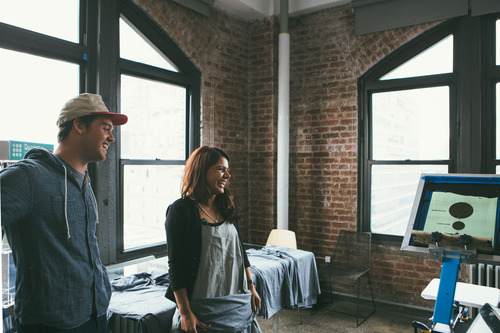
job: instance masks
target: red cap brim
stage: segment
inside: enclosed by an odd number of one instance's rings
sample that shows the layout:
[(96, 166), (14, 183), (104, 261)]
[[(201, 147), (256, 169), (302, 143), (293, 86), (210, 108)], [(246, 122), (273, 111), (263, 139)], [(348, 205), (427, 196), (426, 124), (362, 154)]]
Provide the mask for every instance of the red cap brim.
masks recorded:
[(93, 112), (90, 114), (99, 115), (103, 115), (110, 116), (112, 122), (114, 126), (118, 126), (126, 124), (128, 120), (128, 119), (127, 115), (109, 112), (102, 111), (104, 112)]

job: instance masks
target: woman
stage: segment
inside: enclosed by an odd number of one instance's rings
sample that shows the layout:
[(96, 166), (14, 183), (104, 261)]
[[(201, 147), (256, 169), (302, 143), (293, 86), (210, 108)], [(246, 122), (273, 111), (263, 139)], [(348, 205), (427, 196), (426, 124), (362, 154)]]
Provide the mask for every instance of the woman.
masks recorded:
[(229, 159), (226, 153), (219, 148), (204, 146), (194, 151), (187, 161), (182, 181), (181, 197), (169, 206), (167, 210), (165, 223), (167, 238), (170, 284), (165, 296), (178, 304), (172, 326), (172, 332), (206, 332), (261, 332), (254, 317), (261, 304), (260, 298), (256, 291), (252, 281), (249, 262), (241, 242), (237, 214), (232, 195), (228, 189), (229, 175)]

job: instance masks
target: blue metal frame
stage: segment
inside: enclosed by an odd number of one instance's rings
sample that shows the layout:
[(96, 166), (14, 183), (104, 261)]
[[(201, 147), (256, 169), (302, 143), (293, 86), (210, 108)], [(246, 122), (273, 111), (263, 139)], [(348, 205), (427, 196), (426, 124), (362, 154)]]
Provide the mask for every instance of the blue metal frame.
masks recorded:
[(443, 262), (437, 298), (436, 299), (432, 323), (441, 323), (450, 326), (452, 322), (454, 299), (460, 266), (460, 258), (452, 258), (444, 257)]

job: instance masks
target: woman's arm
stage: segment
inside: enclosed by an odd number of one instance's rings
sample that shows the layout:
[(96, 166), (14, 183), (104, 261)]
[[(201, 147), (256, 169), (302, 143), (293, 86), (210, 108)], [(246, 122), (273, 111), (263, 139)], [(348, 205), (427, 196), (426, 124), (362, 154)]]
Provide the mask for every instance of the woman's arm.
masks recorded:
[(177, 305), (179, 309), (181, 320), (181, 329), (186, 332), (189, 333), (197, 332), (196, 327), (205, 328), (209, 328), (210, 326), (199, 321), (193, 312), (191, 311), (186, 288), (182, 288), (173, 292), (175, 296)]
[[(256, 290), (253, 282), (248, 284), (248, 287), (252, 294), (251, 300), (252, 310), (255, 312), (261, 309), (261, 300)], [(250, 267), (246, 267), (245, 270), (246, 271), (247, 281), (252, 281), (252, 277), (250, 269)]]
[[(234, 221), (234, 225), (237, 231), (243, 254), (243, 258), (244, 262), (247, 281), (252, 281), (252, 277), (250, 269), (250, 263), (247, 255), (246, 252), (243, 248), (241, 237), (239, 230), (239, 223)], [(251, 292), (252, 293), (251, 302), (252, 310), (255, 312), (261, 309), (261, 300), (255, 288), (254, 283), (249, 283), (248, 288)]]
[(190, 230), (188, 230), (188, 218), (187, 213), (181, 200), (178, 200), (168, 207), (166, 214), (165, 228), (166, 232), (168, 261), (170, 280), (170, 287), (173, 291), (184, 288), (188, 288), (189, 286), (188, 282), (190, 274), (191, 262), (189, 255), (192, 245), (191, 241), (192, 237), (186, 239), (185, 235), (190, 235)]

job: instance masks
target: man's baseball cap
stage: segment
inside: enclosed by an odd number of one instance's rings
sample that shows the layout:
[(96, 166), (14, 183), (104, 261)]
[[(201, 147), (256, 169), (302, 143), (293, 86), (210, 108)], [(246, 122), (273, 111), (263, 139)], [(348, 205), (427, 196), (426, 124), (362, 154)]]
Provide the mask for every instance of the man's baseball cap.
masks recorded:
[(68, 101), (62, 109), (59, 116), (56, 125), (60, 127), (67, 122), (83, 116), (94, 115), (103, 115), (110, 116), (112, 122), (115, 127), (127, 123), (128, 119), (127, 115), (109, 112), (100, 95), (88, 93), (83, 93)]

